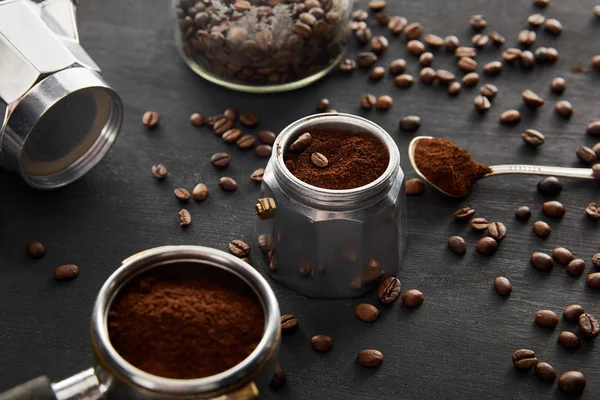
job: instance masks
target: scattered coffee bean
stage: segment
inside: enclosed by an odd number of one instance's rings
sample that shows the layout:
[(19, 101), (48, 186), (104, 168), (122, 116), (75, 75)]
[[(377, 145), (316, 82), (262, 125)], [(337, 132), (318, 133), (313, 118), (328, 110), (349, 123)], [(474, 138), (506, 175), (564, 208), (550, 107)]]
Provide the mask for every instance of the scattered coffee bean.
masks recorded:
[(480, 30), (485, 28), (487, 26), (487, 22), (484, 16), (480, 15), (474, 15), (470, 18), (469, 22), (472, 28), (476, 30)]
[(385, 69), (383, 67), (379, 66), (377, 66), (372, 69), (369, 75), (370, 79), (373, 80), (377, 81), (380, 80), (384, 77), (385, 73)]
[(363, 21), (367, 20), (368, 16), (369, 15), (367, 11), (360, 9), (353, 11), (352, 16), (353, 20), (358, 21)]
[(226, 143), (235, 143), (242, 135), (242, 131), (239, 129), (234, 128), (227, 131), (223, 133), (222, 138)]
[(228, 192), (232, 192), (236, 190), (237, 188), (237, 184), (235, 180), (233, 178), (229, 177), (221, 177), (219, 180), (219, 185), (221, 189)]
[(526, 30), (521, 30), (518, 34), (518, 40), (521, 45), (526, 46), (531, 46), (536, 40), (537, 34), (533, 31), (532, 31), (525, 29)]
[(474, 209), (470, 207), (465, 207), (458, 210), (454, 213), (454, 218), (459, 221), (467, 221), (472, 218), (475, 213), (475, 209)]
[(371, 94), (365, 94), (361, 96), (360, 100), (360, 104), (363, 109), (370, 109), (375, 106), (377, 100), (375, 96)]
[(542, 211), (546, 216), (554, 218), (562, 218), (566, 212), (565, 208), (560, 202), (556, 201), (549, 201), (542, 204)]
[(392, 75), (396, 76), (400, 74), (405, 71), (406, 65), (406, 61), (403, 59), (397, 59), (393, 61), (392, 61), (389, 66), (389, 70)]
[(454, 96), (459, 94), (461, 90), (461, 83), (458, 82), (454, 82), (450, 84), (448, 88), (448, 94)]
[(498, 242), (502, 241), (506, 236), (506, 228), (504, 224), (500, 222), (491, 222), (488, 226), (488, 235), (492, 238)]
[(542, 14), (536, 13), (538, 14), (533, 14), (528, 17), (528, 23), (534, 27), (538, 27), (540, 26), (545, 22), (546, 18)]
[(552, 382), (556, 379), (557, 374), (554, 368), (549, 364), (545, 362), (540, 362), (536, 364), (535, 369), (535, 374), (541, 379), (545, 381)]
[(379, 25), (387, 26), (390, 21), (391, 17), (387, 13), (383, 12), (378, 12), (375, 16), (376, 19)]
[(403, 17), (399, 16), (395, 16), (390, 19), (390, 20), (388, 24), (388, 28), (391, 33), (395, 35), (399, 35), (405, 28), (407, 25), (407, 19)]
[(215, 134), (220, 136), (233, 127), (233, 121), (226, 117), (222, 117), (216, 121), (215, 122), (212, 127)]
[(318, 152), (315, 152), (311, 154), (311, 161), (316, 167), (320, 168), (324, 168), (328, 166), (328, 159), (323, 154)]
[(213, 116), (205, 118), (205, 124), (209, 126), (209, 127), (213, 127), (216, 122), (217, 121), (225, 117), (223, 116), (225, 115), (215, 115), (217, 116)]
[(446, 70), (440, 69), (436, 71), (436, 77), (438, 81), (442, 84), (448, 84), (455, 80), (456, 76), (452, 73)]
[(161, 164), (157, 164), (152, 166), (152, 175), (158, 180), (163, 180), (167, 177), (168, 172), (165, 166)]
[(205, 119), (203, 115), (199, 113), (193, 113), (190, 117), (190, 123), (194, 126), (198, 127), (199, 126), (203, 126), (205, 123)]
[(491, 84), (487, 83), (489, 84), (484, 84), (480, 89), (480, 94), (486, 97), (491, 100), (492, 99), (498, 94), (498, 89), (495, 85)]
[(467, 250), (466, 248), (466, 244), (463, 238), (459, 236), (451, 236), (448, 240), (448, 246), (452, 252), (453, 252), (458, 255), (463, 255), (465, 254)]
[(378, 57), (375, 53), (371, 52), (362, 52), (358, 54), (357, 59), (357, 63), (359, 66), (364, 68), (373, 66), (377, 61)]
[(79, 268), (73, 264), (65, 264), (58, 267), (54, 269), (53, 274), (54, 279), (60, 281), (65, 280), (69, 280), (73, 279), (77, 277), (79, 272)]
[(521, 136), (526, 145), (533, 148), (541, 146), (544, 142), (545, 138), (543, 134), (540, 132), (536, 130), (532, 129), (527, 129), (526, 131), (521, 134)]
[(484, 65), (483, 69), (486, 74), (490, 75), (499, 75), (502, 70), (502, 63), (499, 61), (493, 61)]
[(274, 374), (269, 385), (276, 388), (284, 385), (286, 380), (286, 375), (285, 371), (283, 367), (280, 363), (276, 363)]
[(373, 52), (377, 54), (381, 54), (387, 50), (389, 46), (389, 42), (388, 42), (387, 38), (386, 38), (382, 36), (375, 36), (377, 37), (373, 37), (370, 41), (370, 47)]
[(512, 355), (512, 361), (516, 368), (521, 369), (529, 369), (534, 367), (538, 362), (534, 351), (527, 349), (520, 349), (515, 351)]
[(222, 153), (218, 153), (214, 154), (211, 158), (211, 161), (212, 165), (218, 168), (224, 168), (228, 166), (230, 162), (230, 156), (228, 153), (220, 152)]
[(420, 305), (424, 300), (424, 296), (422, 292), (418, 290), (414, 289), (413, 289), (406, 291), (402, 296), (402, 300), (405, 306), (412, 307)]
[(330, 102), (328, 99), (324, 98), (317, 100), (317, 104), (316, 106), (317, 110), (321, 111), (325, 111), (326, 110), (330, 107)]
[(407, 44), (407, 49), (409, 53), (415, 56), (419, 56), (425, 52), (425, 47), (423, 43), (418, 40), (410, 40)]
[(489, 38), (493, 41), (494, 44), (499, 46), (505, 43), (505, 39), (502, 35), (495, 31), (494, 31), (489, 34)]
[(455, 49), (455, 57), (459, 58), (459, 59), (464, 57), (473, 58), (477, 55), (475, 48), (471, 47), (463, 46), (461, 46)]
[(232, 108), (228, 108), (223, 112), (224, 117), (234, 122), (237, 121), (238, 117), (238, 113), (236, 109)]
[(148, 128), (153, 128), (158, 124), (160, 116), (159, 113), (152, 111), (148, 111), (143, 114), (142, 121), (143, 125), (147, 127)]
[(38, 241), (32, 240), (27, 243), (25, 249), (27, 255), (34, 259), (41, 259), (45, 254), (45, 248), (42, 243)]
[(557, 77), (552, 80), (551, 87), (551, 89), (554, 93), (561, 94), (566, 90), (566, 82), (564, 78), (560, 77)]
[(359, 352), (358, 355), (357, 360), (360, 365), (364, 367), (371, 368), (376, 368), (382, 365), (383, 361), (383, 355), (380, 351), (372, 349), (367, 349)]
[(290, 146), (290, 150), (297, 152), (301, 152), (305, 150), (311, 143), (312, 141), (312, 136), (307, 132), (299, 136)]
[(550, 0), (533, 0), (533, 4), (538, 7), (543, 8), (547, 6), (550, 2)]
[(600, 136), (600, 120), (596, 121), (593, 121), (588, 124), (587, 131), (588, 134), (594, 136)]
[(544, 24), (545, 29), (549, 32), (555, 35), (558, 35), (562, 33), (562, 25), (557, 19), (551, 18), (552, 19), (547, 19)]
[(432, 53), (428, 52), (425, 52), (421, 54), (419, 58), (419, 62), (421, 66), (426, 67), (431, 66), (434, 60), (434, 57)]
[(250, 253), (251, 249), (249, 245), (245, 242), (241, 240), (237, 239), (232, 241), (228, 244), (228, 249), (231, 254), (239, 258), (246, 257), (248, 257)]
[(586, 384), (586, 379), (583, 373), (576, 371), (568, 371), (564, 373), (559, 377), (558, 384), (561, 390), (567, 394), (572, 395), (577, 395), (582, 393), (585, 388)]
[(592, 149), (588, 147), (584, 146), (579, 146), (576, 150), (576, 154), (581, 161), (585, 164), (593, 164), (596, 160), (597, 162), (597, 157), (596, 152)]
[(494, 286), (497, 293), (503, 296), (509, 296), (512, 291), (512, 286), (510, 282), (507, 278), (503, 277), (497, 277), (494, 281)]
[(174, 191), (174, 195), (177, 200), (181, 202), (186, 202), (190, 199), (190, 195), (189, 191), (184, 188), (176, 188)]
[(558, 51), (554, 48), (550, 48), (552, 47), (548, 48), (547, 47), (546, 58), (545, 62), (546, 61), (550, 63), (554, 63), (559, 60), (559, 55)]
[(562, 247), (559, 247), (552, 250), (552, 258), (557, 262), (560, 264), (564, 265), (568, 265), (574, 258), (573, 254), (567, 249)]
[(474, 35), (472, 38), (472, 44), (476, 47), (484, 47), (489, 42), (489, 38), (488, 34), (481, 33)]
[(477, 110), (481, 112), (484, 112), (490, 109), (491, 105), (491, 104), (487, 97), (481, 95), (477, 95), (474, 99), (474, 105)]
[(567, 273), (572, 276), (581, 276), (585, 269), (585, 261), (581, 259), (575, 259), (568, 263), (568, 264), (566, 268)]
[(406, 181), (405, 182), (405, 193), (408, 195), (415, 195), (423, 193), (425, 187), (424, 183), (421, 179), (417, 178), (413, 178)]
[(297, 318), (293, 315), (289, 314), (285, 314), (280, 317), (281, 331), (285, 334), (290, 333), (294, 331), (298, 328), (298, 322)]
[(588, 313), (584, 313), (579, 316), (578, 323), (579, 329), (581, 333), (588, 337), (592, 338), (596, 338), (600, 333), (600, 325), (597, 320), (594, 316)]
[(393, 303), (397, 300), (400, 295), (401, 291), (401, 283), (399, 279), (395, 277), (389, 277), (382, 281), (377, 290), (377, 297), (380, 303), (385, 305), (389, 305)]
[(272, 156), (271, 155), (273, 150), (271, 146), (266, 144), (260, 144), (262, 145), (258, 145), (255, 149), (255, 155), (260, 158), (264, 158)]
[(600, 272), (594, 272), (596, 273), (589, 274), (587, 278), (587, 285), (591, 288), (600, 288)]
[(596, 253), (592, 258), (592, 263), (596, 268), (600, 268), (600, 253)]
[(541, 238), (546, 238), (550, 235), (551, 231), (551, 227), (546, 223), (542, 221), (536, 221), (533, 226), (533, 230), (536, 235)]
[(311, 344), (314, 350), (315, 350), (319, 352), (326, 352), (330, 350), (332, 348), (333, 344), (332, 337), (327, 335), (319, 334), (320, 335), (316, 335), (311, 338)]
[(549, 61), (549, 49), (545, 47), (541, 46), (536, 49), (534, 54), (535, 56), (535, 61), (539, 63), (545, 63)]
[(477, 242), (476, 249), (479, 254), (487, 256), (493, 255), (497, 250), (497, 248), (498, 244), (496, 240), (491, 237), (483, 237)]
[(261, 130), (258, 137), (261, 142), (268, 145), (272, 145), (275, 141), (277, 136), (274, 132), (267, 130)]
[[(473, 59), (469, 57), (460, 57), (457, 64), (459, 68), (460, 69), (465, 72), (473, 72), (477, 69), (478, 63)], [(464, 80), (463, 83), (464, 85)]]
[(351, 72), (355, 70), (357, 66), (357, 63), (353, 60), (349, 59), (345, 59), (340, 62), (339, 67), (338, 67), (340, 71), (345, 72)]
[(600, 142), (598, 143), (596, 143), (592, 148), (592, 150), (596, 153), (597, 157), (600, 155)]
[(561, 100), (556, 103), (555, 108), (556, 112), (563, 117), (567, 119), (571, 117), (573, 113), (573, 108), (571, 103), (567, 101), (563, 100)]
[(534, 268), (541, 271), (549, 271), (553, 267), (554, 263), (552, 257), (544, 253), (540, 252), (534, 252), (531, 256), (531, 263)]
[(593, 11), (595, 15), (595, 16), (600, 18), (600, 5), (597, 5), (593, 7)]
[(600, 55), (597, 55), (592, 58), (592, 64), (595, 69), (600, 69)]
[(260, 169), (256, 169), (250, 176), (250, 179), (255, 182), (259, 183), (263, 181), (264, 172), (264, 168), (258, 168)]
[(355, 316), (359, 319), (365, 322), (373, 322), (378, 319), (379, 314), (379, 310), (374, 306), (370, 304), (364, 303), (360, 303), (355, 309)]
[(536, 109), (540, 107), (544, 104), (544, 100), (539, 96), (537, 94), (530, 90), (526, 90), (522, 92), (522, 98), (525, 104), (531, 109)]
[(444, 45), (448, 51), (453, 52), (460, 46), (460, 42), (458, 38), (454, 35), (449, 35), (444, 38)]
[(399, 126), (401, 131), (408, 132), (415, 132), (420, 129), (421, 120), (420, 122), (420, 117), (416, 116), (406, 116), (400, 120)]
[(190, 225), (192, 221), (192, 219), (191, 215), (188, 210), (184, 209), (180, 209), (178, 213), (180, 226), (184, 228)]
[(571, 323), (577, 323), (579, 319), (580, 315), (584, 314), (584, 310), (583, 307), (577, 304), (573, 304), (568, 306), (567, 306), (563, 312), (563, 318), (567, 321)]
[(386, 6), (387, 4), (385, 0), (370, 0), (368, 4), (369, 9), (375, 11), (379, 11), (383, 10)]
[(259, 120), (258, 116), (252, 113), (244, 113), (240, 115), (239, 120), (241, 124), (247, 127), (252, 128), (258, 126), (260, 121)]
[(424, 42), (430, 47), (436, 49), (442, 47), (444, 44), (444, 39), (436, 35), (431, 34), (427, 34), (424, 38)]
[(521, 119), (521, 115), (519, 111), (514, 109), (511, 109), (506, 111), (501, 114), (500, 118), (500, 122), (506, 124), (511, 124), (518, 123)]
[(484, 218), (477, 217), (479, 218), (472, 218), (470, 222), (470, 226), (473, 230), (478, 231), (482, 231), (487, 229), (489, 224), (487, 220)]
[(527, 50), (522, 52), (520, 57), (521, 67), (521, 68), (526, 70), (531, 69), (534, 67), (535, 63), (535, 59), (534, 54), (530, 51)]
[(401, 74), (395, 78), (395, 85), (401, 88), (407, 88), (413, 85), (414, 79), (411, 75), (407, 74)]
[(209, 193), (208, 188), (205, 184), (201, 183), (196, 185), (193, 189), (192, 194), (192, 198), (197, 201), (203, 201), (207, 198)]
[(462, 84), (466, 87), (472, 87), (478, 84), (479, 80), (479, 75), (475, 72), (471, 72), (462, 77)]
[(423, 28), (421, 24), (419, 23), (411, 23), (404, 28), (404, 33), (407, 41), (414, 40), (418, 39), (421, 35)]
[(421, 82), (425, 83), (426, 84), (431, 84), (435, 81), (436, 77), (435, 69), (434, 71), (431, 67), (426, 67), (421, 70), (419, 75)]
[(515, 218), (521, 221), (526, 221), (530, 219), (531, 215), (531, 211), (529, 207), (525, 206), (519, 206), (515, 211)]
[(249, 134), (248, 134), (241, 136), (236, 142), (237, 147), (241, 149), (248, 149), (254, 146), (256, 140), (253, 135)]
[(378, 98), (375, 105), (378, 110), (387, 110), (391, 107), (393, 103), (393, 99), (391, 97), (387, 95), (383, 95)]
[(538, 183), (537, 188), (540, 193), (547, 196), (555, 196), (559, 194), (562, 190), (562, 185), (559, 180), (555, 177), (548, 177), (543, 179)]
[(559, 320), (558, 315), (554, 312), (550, 310), (540, 310), (536, 312), (535, 321), (538, 325), (545, 327), (554, 327), (558, 324)]
[(512, 63), (521, 59), (522, 52), (523, 51), (517, 48), (508, 48), (502, 54), (504, 61), (511, 63)]

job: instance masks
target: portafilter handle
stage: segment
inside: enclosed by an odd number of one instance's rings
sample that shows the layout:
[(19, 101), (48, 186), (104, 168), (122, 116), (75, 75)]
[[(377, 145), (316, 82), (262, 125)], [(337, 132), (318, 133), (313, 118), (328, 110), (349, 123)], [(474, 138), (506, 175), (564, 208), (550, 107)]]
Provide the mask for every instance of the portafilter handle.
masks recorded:
[(41, 376), (24, 383), (0, 394), (0, 400), (29, 400), (33, 399), (38, 400), (98, 400), (103, 398), (104, 394), (104, 390), (97, 377), (93, 368), (90, 368), (60, 382), (54, 383), (46, 376)]

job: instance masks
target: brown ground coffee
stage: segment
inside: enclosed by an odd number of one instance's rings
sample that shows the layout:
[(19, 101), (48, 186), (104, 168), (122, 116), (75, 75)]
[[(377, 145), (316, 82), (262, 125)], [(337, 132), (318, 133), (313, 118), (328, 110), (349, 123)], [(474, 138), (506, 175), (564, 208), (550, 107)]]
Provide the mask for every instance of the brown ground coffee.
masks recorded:
[[(387, 168), (389, 161), (389, 155), (387, 149), (379, 139), (369, 135), (351, 135), (341, 132), (329, 132), (320, 131), (311, 133), (312, 141), (308, 147), (301, 152), (287, 151), (284, 156), (287, 168), (298, 178), (311, 185), (323, 188), (336, 190), (351, 189), (366, 185), (380, 177)], [(318, 167), (311, 159), (312, 153), (320, 153), (328, 159), (327, 167)]]
[(421, 173), (432, 183), (451, 195), (456, 196), (464, 196), (469, 192), (473, 184), (475, 183), (485, 175), (491, 172), (490, 168), (475, 161), (467, 151), (457, 146), (448, 140), (442, 139), (421, 139), (416, 145), (414, 157), (417, 166)]
[(210, 276), (178, 277), (153, 274), (135, 282), (124, 289), (116, 299), (109, 314), (108, 327), (111, 343), (122, 357), (137, 368), (161, 377), (180, 379), (193, 379), (217, 374), (238, 364), (254, 350), (262, 338), (264, 326), (264, 315), (257, 298), (247, 285), (230, 274), (218, 271)]

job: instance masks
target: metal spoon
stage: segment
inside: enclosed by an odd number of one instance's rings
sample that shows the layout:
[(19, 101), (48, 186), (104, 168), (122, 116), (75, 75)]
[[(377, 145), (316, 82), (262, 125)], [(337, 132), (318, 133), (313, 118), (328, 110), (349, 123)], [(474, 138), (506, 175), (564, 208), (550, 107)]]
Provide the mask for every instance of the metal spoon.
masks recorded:
[[(513, 165), (504, 165), (490, 166), (492, 172), (487, 174), (483, 178), (499, 175), (510, 174), (542, 175), (574, 178), (587, 179), (595, 179), (591, 168), (577, 168), (559, 167), (545, 166), (525, 165), (515, 164)], [(408, 148), (408, 153), (410, 162), (413, 168), (419, 176), (441, 192), (451, 197), (463, 197), (449, 194), (432, 183), (421, 173), (416, 164), (414, 157), (415, 148), (419, 140), (426, 139), (434, 139), (430, 136), (418, 136), (411, 141)]]

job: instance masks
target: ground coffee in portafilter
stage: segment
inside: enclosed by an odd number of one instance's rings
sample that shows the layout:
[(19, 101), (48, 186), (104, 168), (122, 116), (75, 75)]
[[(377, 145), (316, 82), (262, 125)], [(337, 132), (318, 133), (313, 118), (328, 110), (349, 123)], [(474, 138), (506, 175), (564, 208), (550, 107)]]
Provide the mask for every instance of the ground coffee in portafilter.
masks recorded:
[[(303, 134), (294, 142), (286, 152), (284, 157), (287, 168), (299, 179), (314, 186), (329, 189), (339, 190), (355, 188), (369, 184), (381, 176), (388, 166), (389, 156), (387, 149), (378, 138), (368, 135), (355, 135), (339, 132), (318, 131)], [(327, 161), (326, 166), (319, 162), (315, 163), (316, 159), (321, 159), (320, 155), (324, 156)], [(319, 157), (312, 157), (314, 153), (319, 153)]]
[(420, 139), (415, 147), (414, 156), (415, 162), (420, 172), (433, 184), (449, 194), (455, 196), (464, 196), (469, 192), (473, 184), (492, 171), (488, 166), (476, 162), (467, 151), (452, 143), (451, 141), (443, 139)]
[(156, 272), (151, 272), (129, 284), (121, 291), (113, 303), (108, 316), (108, 328), (111, 344), (124, 359), (139, 369), (157, 376), (176, 379), (193, 379), (214, 375), (231, 368), (243, 361), (256, 347), (263, 336), (264, 316), (260, 303), (253, 291), (242, 281), (231, 274), (211, 267), (200, 267), (196, 264), (175, 264)]

